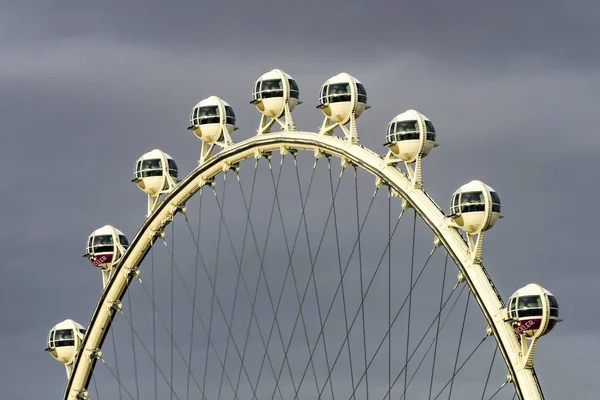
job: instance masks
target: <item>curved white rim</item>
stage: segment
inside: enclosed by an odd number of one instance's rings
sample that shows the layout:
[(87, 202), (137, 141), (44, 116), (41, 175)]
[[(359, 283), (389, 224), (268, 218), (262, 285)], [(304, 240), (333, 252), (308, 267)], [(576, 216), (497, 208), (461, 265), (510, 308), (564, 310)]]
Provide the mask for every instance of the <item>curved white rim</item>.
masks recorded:
[(101, 347), (116, 312), (111, 306), (123, 297), (132, 278), (129, 272), (140, 265), (156, 238), (156, 233), (162, 231), (171, 221), (174, 215), (200, 188), (205, 182), (223, 171), (230, 165), (264, 153), (289, 149), (319, 151), (347, 160), (369, 172), (396, 191), (411, 205), (439, 239), (455, 262), (478, 303), (492, 331), (512, 377), (518, 397), (523, 400), (536, 400), (545, 398), (533, 369), (527, 369), (519, 356), (520, 348), (519, 339), (510, 325), (504, 321), (504, 303), (483, 266), (472, 262), (466, 242), (457, 230), (449, 225), (441, 208), (421, 189), (413, 187), (405, 174), (395, 167), (387, 164), (382, 157), (371, 150), (335, 136), (326, 136), (311, 132), (297, 132), (285, 131), (255, 136), (227, 147), (193, 170), (187, 177), (183, 179), (145, 221), (117, 266), (100, 298), (91, 320), (78, 357), (73, 366), (73, 370), (64, 393), (64, 400), (75, 400), (80, 392), (88, 386), (96, 360), (90, 354)]

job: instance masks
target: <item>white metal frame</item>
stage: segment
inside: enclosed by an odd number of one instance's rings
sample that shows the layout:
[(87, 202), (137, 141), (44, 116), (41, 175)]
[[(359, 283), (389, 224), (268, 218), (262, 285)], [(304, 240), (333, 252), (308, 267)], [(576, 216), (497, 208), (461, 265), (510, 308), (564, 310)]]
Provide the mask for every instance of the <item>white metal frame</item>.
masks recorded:
[(185, 203), (216, 175), (242, 160), (253, 157), (258, 158), (270, 152), (279, 151), (284, 155), (291, 150), (304, 150), (313, 151), (315, 155), (328, 154), (340, 158), (343, 165), (354, 164), (375, 176), (377, 184), (389, 185), (393, 192), (399, 193), (408, 206), (413, 207), (435, 234), (437, 243), (444, 245), (460, 270), (460, 275), (469, 286), (489, 325), (488, 333), (494, 336), (508, 367), (508, 379), (513, 381), (518, 397), (522, 400), (540, 400), (544, 398), (533, 368), (527, 366), (527, 359), (521, 355), (521, 342), (506, 318), (506, 307), (484, 267), (474, 259), (466, 242), (457, 229), (451, 225), (441, 209), (430, 197), (403, 172), (369, 149), (338, 137), (311, 132), (285, 131), (258, 135), (224, 148), (195, 169), (174, 188), (161, 203), (156, 206), (146, 220), (111, 275), (110, 280), (100, 298), (91, 320), (78, 357), (74, 364), (64, 395), (64, 400), (74, 400), (87, 397), (87, 388), (96, 362), (101, 356), (100, 349), (130, 281), (137, 275), (138, 268), (156, 239), (162, 236), (164, 228), (172, 221), (175, 214), (185, 209)]

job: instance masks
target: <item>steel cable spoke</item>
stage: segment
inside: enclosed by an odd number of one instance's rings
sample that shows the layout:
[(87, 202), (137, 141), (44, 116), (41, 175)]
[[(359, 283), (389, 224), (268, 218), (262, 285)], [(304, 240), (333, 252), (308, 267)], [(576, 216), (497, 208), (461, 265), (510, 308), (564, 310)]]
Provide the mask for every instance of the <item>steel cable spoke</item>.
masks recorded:
[(450, 400), (453, 388), (454, 382), (454, 378), (456, 375), (456, 368), (458, 361), (459, 356), (462, 343), (462, 339), (463, 337), (467, 314), (468, 309), (469, 301), (471, 297), (471, 291), (469, 291), (467, 297), (466, 303), (461, 329), (458, 346), (457, 347), (457, 351), (454, 365), (453, 374), (453, 378), (451, 381), (449, 393), (448, 400)]
[[(364, 358), (366, 399), (369, 400), (368, 368), (367, 363), (367, 345), (366, 338), (365, 315), (364, 299), (365, 297), (363, 282), (363, 274), (362, 255), (360, 235), (358, 233), (358, 259), (359, 263), (360, 285), (361, 298), (362, 300), (360, 310), (361, 308), (363, 343), (363, 358)], [(357, 167), (354, 165), (355, 187), (356, 220), (357, 234), (360, 230), (359, 215), (359, 201), (358, 190)]]
[(121, 381), (119, 377), (118, 370), (116, 374), (115, 373), (108, 365), (109, 364), (104, 363), (107, 369), (117, 381), (118, 385), (119, 393), (120, 398), (122, 399), (122, 390), (133, 400), (135, 400), (133, 396), (131, 394), (125, 387)]
[[(312, 358), (317, 345), (324, 331), (325, 324), (326, 324), (340, 289), (341, 283), (348, 269), (357, 245), (358, 240), (371, 210), (375, 198), (376, 192), (372, 197), (364, 218), (359, 230), (358, 234), (343, 272), (341, 280), (337, 287), (322, 326), (315, 345), (311, 351), (310, 357)], [(323, 387), (326, 385), (331, 377), (331, 373), (334, 369), (341, 352), (338, 353), (329, 373), (326, 381)], [(333, 208), (331, 207), (327, 218), (326, 225), (327, 226)], [(348, 339), (348, 334), (344, 340), (341, 351), (343, 350), (343, 346)], [(314, 271), (314, 265), (311, 269), (311, 275)], [(322, 389), (319, 397), (322, 397)], [(351, 324), (350, 329), (351, 331), (353, 323)], [(304, 377), (306, 373), (305, 369), (303, 376)], [(319, 245), (319, 251), (321, 246)]]
[(412, 304), (412, 286), (414, 270), (415, 251), (416, 233), (416, 222), (417, 214), (415, 210), (414, 211), (413, 225), (411, 258), (410, 277), (410, 286), (408, 305), (407, 332), (406, 344), (405, 363), (404, 388), (403, 397), (407, 397), (406, 396), (408, 373), (408, 358), (410, 339), (411, 324)]
[(479, 348), (484, 342), (486, 338), (487, 337), (484, 337), (473, 350), (456, 371), (450, 379), (444, 386), (442, 389), (434, 399), (435, 400), (437, 400), (439, 397), (448, 386), (449, 385), (453, 382), (455, 378), (464, 366), (469, 360), (472, 356)]
[[(332, 198), (334, 229), (335, 233), (338, 268), (341, 284), (342, 304), (343, 306), (345, 331), (347, 337), (349, 333), (347, 310), (345, 291), (343, 282), (342, 261), (339, 238), (336, 207), (335, 206), (335, 201), (331, 168), (329, 168), (329, 177), (331, 200)], [(350, 340), (348, 340), (347, 345), (349, 364), (351, 383), (352, 387), (354, 387), (354, 377), (351, 353)], [(327, 368), (329, 372), (332, 370), (328, 362)]]
[[(465, 290), (466, 286), (463, 286), (449, 310), (445, 318), (440, 327), (440, 332), (447, 321), (459, 300), (462, 293)], [(440, 319), (441, 313), (456, 291), (456, 288), (450, 292), (448, 296), (444, 302), (444, 306), (442, 308), (434, 318), (433, 322), (430, 324), (430, 328), (438, 317)], [(406, 368), (406, 364), (402, 369), (397, 375), (392, 383), (391, 388), (392, 390), (402, 375)], [(419, 348), (417, 345), (413, 351), (411, 357), (409, 357), (409, 361)], [(390, 389), (390, 393), (386, 393), (386, 396), (390, 394), (391, 390)], [(423, 341), (421, 339), (420, 343)]]
[[(332, 209), (331, 206), (322, 232), (320, 236), (319, 244), (316, 251), (314, 260), (311, 263), (311, 267), (308, 279), (303, 291), (302, 298), (300, 302), (299, 309), (292, 327), (292, 332), (284, 353), (284, 358), (287, 359), (287, 354), (292, 342), (292, 339), (300, 317), (304, 302), (309, 288), (314, 270), (315, 264), (317, 261), (325, 235)], [(299, 389), (301, 386), (309, 366), (312, 361), (312, 357), (317, 344), (322, 333), (324, 325), (327, 319), (326, 317), (322, 326), (314, 348), (310, 352), (309, 361), (304, 371), (297, 389), (295, 391), (295, 396), (297, 398)], [(343, 173), (343, 171), (338, 181), (336, 192), (336, 196), (340, 185)], [(283, 367), (282, 364), (276, 381), (279, 381)], [(296, 234), (298, 237), (301, 226), (301, 221)], [(291, 249), (294, 250), (295, 246), (294, 244)], [(303, 206), (303, 210), (305, 210), (305, 203)], [(313, 169), (316, 168), (316, 161)]]
[[(249, 303), (252, 304), (252, 316), (256, 318), (254, 306), (255, 299), (252, 301), (244, 275), (241, 269), (241, 266), (234, 249), (232, 240), (230, 235), (228, 235), (233, 255), (236, 260), (237, 267), (238, 267), (241, 278)], [(196, 247), (196, 251), (200, 254), (200, 260), (207, 275), (209, 283), (213, 284), (200, 251), (200, 247), (198, 242), (195, 238), (193, 232), (188, 223), (188, 228), (190, 229), (190, 233), (194, 241)], [(259, 325), (257, 325), (258, 330), (264, 345), (264, 337), (261, 330)], [(235, 390), (237, 394), (237, 387), (239, 387), (239, 383), (240, 375), (238, 375), (238, 379)], [(224, 226), (227, 234), (228, 233), (227, 226), (226, 222), (224, 222)], [(240, 374), (243, 368), (245, 369), (243, 362), (240, 368)], [(236, 345), (234, 346), (238, 352), (239, 357), (239, 352)], [(217, 302), (219, 305), (219, 299), (217, 295)], [(221, 206), (220, 204), (217, 200), (217, 205)], [(249, 323), (251, 325), (252, 318)], [(258, 285), (256, 289), (258, 291)], [(184, 282), (184, 287), (186, 287), (185, 284)], [(222, 213), (222, 209), (220, 208), (220, 209)], [(200, 319), (202, 323), (202, 319), (200, 318)], [(248, 216), (249, 219), (249, 213)]]
[(485, 395), (489, 381), (493, 367), (495, 358), (498, 350), (498, 347), (497, 344), (494, 348), (494, 350), (492, 360), (490, 364), (490, 368), (489, 368), (484, 387), (481, 399), (484, 400), (485, 396)]
[[(434, 352), (433, 357), (431, 374), (428, 399), (431, 400), (432, 390), (434, 378), (436, 361), (437, 353), (438, 343), (440, 328), (440, 320), (438, 317), (438, 322), (436, 331)], [(446, 252), (443, 275), (441, 292), (440, 297), (440, 314), (442, 309), (443, 295), (444, 297), (445, 283), (447, 270), (448, 258), (448, 252)]]
[[(216, 254), (216, 259), (214, 267), (213, 279), (212, 286), (212, 292), (210, 305), (209, 324), (208, 332), (207, 337), (207, 341), (210, 341), (212, 330), (213, 316), (215, 299), (216, 295), (216, 290), (218, 266), (219, 257), (220, 253), (220, 248), (222, 233), (222, 229), (224, 220), (224, 216), (221, 209), (221, 214), (219, 220), (219, 224), (217, 237)], [(206, 388), (206, 383), (208, 368), (209, 351), (206, 352), (204, 367), (203, 385), (203, 393)], [(225, 199), (225, 190), (226, 186), (224, 183), (223, 187), (222, 194), (223, 199)], [(213, 188), (213, 192), (216, 199), (216, 192)], [(226, 177), (227, 171), (224, 173), (224, 177)], [(223, 365), (223, 371), (225, 368), (224, 363)], [(209, 344), (207, 343), (206, 347), (208, 348)], [(209, 277), (210, 280), (210, 274)]]
[(119, 390), (119, 399), (121, 400), (123, 399), (122, 395), (122, 391), (121, 389), (122, 385), (120, 380), (120, 376), (119, 372), (117, 350), (115, 338), (114, 330), (111, 329), (110, 332), (111, 332), (113, 347), (113, 351), (115, 359), (115, 363), (116, 377), (119, 383), (118, 392)]
[[(189, 400), (190, 392), (190, 380), (192, 372), (191, 365), (192, 367), (192, 356), (193, 352), (195, 320), (197, 290), (198, 276), (199, 256), (199, 252), (196, 252), (195, 258), (194, 273), (194, 287), (192, 299), (191, 325), (190, 332), (190, 346), (188, 360), (188, 365), (189, 365), (186, 383), (186, 400)], [(202, 215), (203, 196), (199, 196), (198, 220), (197, 233), (198, 240), (200, 239)], [(186, 221), (187, 223), (187, 216)]]
[[(135, 328), (132, 322), (125, 313), (123, 315), (124, 319), (128, 322), (135, 336), (138, 340), (142, 347), (153, 362), (155, 371), (161, 375), (165, 382), (169, 387), (171, 392), (178, 400), (179, 398), (175, 392), (173, 387), (171, 383), (165, 374), (160, 367), (159, 367), (155, 357), (153, 356), (148, 348)], [(193, 378), (197, 385), (198, 389), (202, 390), (200, 386), (194, 376), (192, 374), (192, 378)], [(167, 324), (163, 321), (164, 327)], [(155, 388), (155, 394), (158, 392)]]
[[(448, 296), (437, 314), (411, 354), (407, 360), (410, 361), (419, 348), (425, 338), (433, 326), (436, 321), (440, 319), (441, 313), (451, 298), (455, 290), (453, 290)], [(406, 302), (408, 297), (407, 295), (402, 305), (384, 336), (381, 340), (377, 348), (368, 365), (370, 366), (372, 362), (373, 362), (379, 351), (391, 333), (391, 329), (396, 321)], [(450, 309), (439, 329), (441, 330), (445, 322), (448, 318), (453, 310), (466, 286), (463, 287)], [(386, 396), (391, 396), (391, 391), (404, 371), (408, 368), (406, 363), (391, 385)], [(356, 386), (356, 389), (360, 383), (360, 380), (359, 381)], [(360, 379), (361, 379), (365, 376), (363, 374)]]
[[(134, 370), (136, 389), (136, 396), (137, 400), (141, 399), (140, 398), (139, 388), (138, 375), (137, 363), (136, 352), (135, 341), (134, 336), (133, 329), (131, 329), (131, 334), (132, 350), (133, 356)], [(128, 312), (132, 321), (131, 327), (132, 325), (133, 327), (133, 318), (132, 309), (131, 296), (127, 296), (128, 298)]]
[[(275, 199), (282, 227), (283, 235), (289, 262), (287, 271), (291, 272), (297, 302), (298, 302), (300, 313), (307, 349), (310, 352), (310, 344), (301, 305), (301, 300), (296, 277), (293, 266), (292, 255), (294, 249), (290, 250), (289, 242), (287, 236), (286, 230), (278, 194), (278, 190), (276, 188), (275, 195)], [(297, 181), (299, 190), (300, 203), (302, 207), (299, 228), (304, 221), (305, 230), (310, 262), (313, 260), (308, 234), (307, 224), (305, 216), (305, 202), (299, 176), (298, 168), (295, 168)], [(317, 298), (317, 306), (320, 320), (321, 320), (320, 309), (317, 289), (313, 274), (313, 284)], [(317, 391), (318, 395), (319, 390), (316, 371), (311, 359), (311, 363)], [(278, 309), (284, 287), (282, 286), (278, 303)], [(272, 171), (271, 172), (272, 181), (275, 188), (275, 183)], [(294, 246), (296, 243), (298, 236), (296, 236)]]
[[(248, 324), (242, 357), (245, 357), (252, 321), (254, 319), (258, 331), (265, 351), (261, 363), (256, 381), (254, 385), (257, 389), (260, 380), (265, 360), (267, 360), (273, 377), (275, 377), (275, 370), (270, 356), (268, 353), (268, 348), (273, 330), (272, 324), (267, 340), (265, 341), (263, 333), (255, 313), (255, 305), (258, 295), (258, 291), (261, 281), (261, 276), (264, 277), (265, 286), (267, 284), (264, 272), (264, 259), (271, 231), (273, 215), (275, 210), (275, 199), (271, 208), (265, 241), (263, 247), (262, 256), (258, 247), (258, 243), (255, 235), (251, 219), (250, 210), (250, 206), (247, 201), (242, 186), (240, 185), (241, 196), (243, 201), (247, 216), (247, 224), (251, 231), (261, 266), (254, 293), (253, 299), (251, 300), (252, 308), (252, 315)], [(275, 323), (280, 304), (281, 298), (279, 298), (278, 303), (274, 310), (273, 324)], [(283, 167), (280, 169), (275, 187), (276, 192), (279, 185)], [(277, 383), (274, 390), (278, 392), (283, 400), (283, 395)], [(282, 292), (287, 278), (287, 274), (283, 277)], [(272, 167), (269, 160), (269, 168), (272, 175)], [(278, 330), (281, 342), (282, 340), (281, 331)], [(241, 274), (241, 260), (239, 266)], [(257, 398), (255, 392), (253, 398)], [(239, 383), (239, 374), (238, 376), (238, 385)], [(256, 165), (258, 167), (258, 160)]]
[[(229, 320), (230, 327), (233, 323), (238, 297), (238, 291), (241, 278), (241, 268), (238, 268), (234, 292), (234, 297), (233, 304)], [(245, 253), (249, 223), (247, 218), (245, 225), (240, 258), (240, 263), (242, 265)], [(251, 209), (253, 201), (257, 170), (257, 169), (254, 170), (249, 205), (249, 209)], [(231, 336), (229, 334), (227, 340), (224, 358), (226, 361), (227, 359)], [(220, 398), (224, 375), (224, 370), (223, 370), (220, 378), (218, 399)], [(237, 177), (238, 183), (243, 197), (243, 190), (238, 172)], [(241, 365), (244, 363), (245, 347), (242, 353)], [(237, 392), (239, 379), (235, 389), (235, 395), (237, 398)], [(240, 374), (241, 372), (241, 366), (240, 368)]]

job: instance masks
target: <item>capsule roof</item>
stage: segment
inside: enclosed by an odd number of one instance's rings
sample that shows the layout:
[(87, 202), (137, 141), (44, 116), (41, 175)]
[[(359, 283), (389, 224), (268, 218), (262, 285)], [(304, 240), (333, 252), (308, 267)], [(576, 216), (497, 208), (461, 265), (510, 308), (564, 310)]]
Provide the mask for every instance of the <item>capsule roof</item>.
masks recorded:
[(93, 232), (92, 232), (90, 236), (108, 235), (112, 235), (113, 231), (111, 230), (115, 229), (113, 230), (118, 234), (116, 235), (121, 235), (125, 236), (124, 233), (110, 225), (106, 225), (102, 227), (97, 229)]
[(79, 330), (82, 329), (86, 330), (85, 329), (82, 325), (71, 319), (67, 319), (55, 325), (51, 330), (73, 329), (74, 328)]
[[(410, 121), (415, 120), (415, 116), (414, 111), (408, 110), (396, 116), (391, 122), (404, 121)], [(426, 121), (432, 121), (428, 118), (424, 114), (420, 113), (421, 117)]]
[(231, 106), (227, 102), (217, 96), (211, 96), (207, 98), (202, 100), (193, 107), (194, 108), (208, 106), (212, 106), (219, 105), (221, 101), (222, 102), (224, 106)]
[(539, 285), (534, 283), (531, 283), (516, 291), (511, 297), (519, 296), (519, 297), (523, 296), (540, 295), (544, 293), (548, 295), (549, 296), (553, 296), (551, 292)]
[(270, 71), (265, 73), (258, 78), (258, 80), (274, 79), (281, 78), (282, 75), (289, 80), (293, 80), (293, 78), (288, 74), (280, 69), (274, 69)]
[(325, 82), (324, 85), (328, 84), (343, 83), (353, 81), (362, 84), (362, 82), (361, 82), (348, 73), (344, 72), (342, 72), (332, 77)]
[(488, 190), (490, 192), (496, 192), (495, 190), (486, 184), (481, 181), (477, 180), (474, 180), (460, 187), (457, 191), (465, 192), (476, 191), (483, 191), (484, 188)]
[(164, 156), (168, 159), (174, 160), (171, 156), (164, 152), (158, 149), (155, 149), (151, 151), (144, 154), (140, 157), (140, 160), (160, 159)]

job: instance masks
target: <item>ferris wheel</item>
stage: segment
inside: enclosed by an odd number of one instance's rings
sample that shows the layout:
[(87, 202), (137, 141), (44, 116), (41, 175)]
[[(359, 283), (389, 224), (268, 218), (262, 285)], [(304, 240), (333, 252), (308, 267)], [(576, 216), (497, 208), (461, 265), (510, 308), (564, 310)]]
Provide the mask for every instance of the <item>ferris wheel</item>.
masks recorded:
[(109, 224), (93, 232), (87, 240), (85, 256), (102, 272), (102, 290), (87, 329), (73, 320), (62, 321), (49, 331), (47, 352), (66, 366), (67, 378), (64, 400), (89, 399), (373, 399), (505, 398), (531, 400), (544, 398), (532, 363), (538, 339), (552, 330), (559, 320), (557, 301), (550, 292), (534, 283), (515, 291), (506, 306), (482, 263), (483, 236), (502, 217), (500, 197), (492, 187), (474, 179), (452, 194), (448, 214), (424, 190), (421, 161), (437, 147), (435, 128), (431, 120), (417, 110), (408, 110), (391, 119), (385, 135), (387, 151), (383, 156), (361, 145), (356, 120), (369, 108), (364, 84), (347, 73), (338, 74), (322, 84), (317, 103), (325, 118), (317, 132), (298, 131), (291, 114), (301, 102), (299, 88), (293, 77), (275, 68), (255, 81), (251, 102), (262, 113), (255, 136), (235, 142), (236, 118), (232, 106), (213, 95), (192, 107), (189, 130), (202, 141), (198, 166), (182, 180), (175, 160), (158, 148), (146, 153), (135, 162), (133, 182), (148, 195), (146, 218), (130, 243), (125, 234)]

